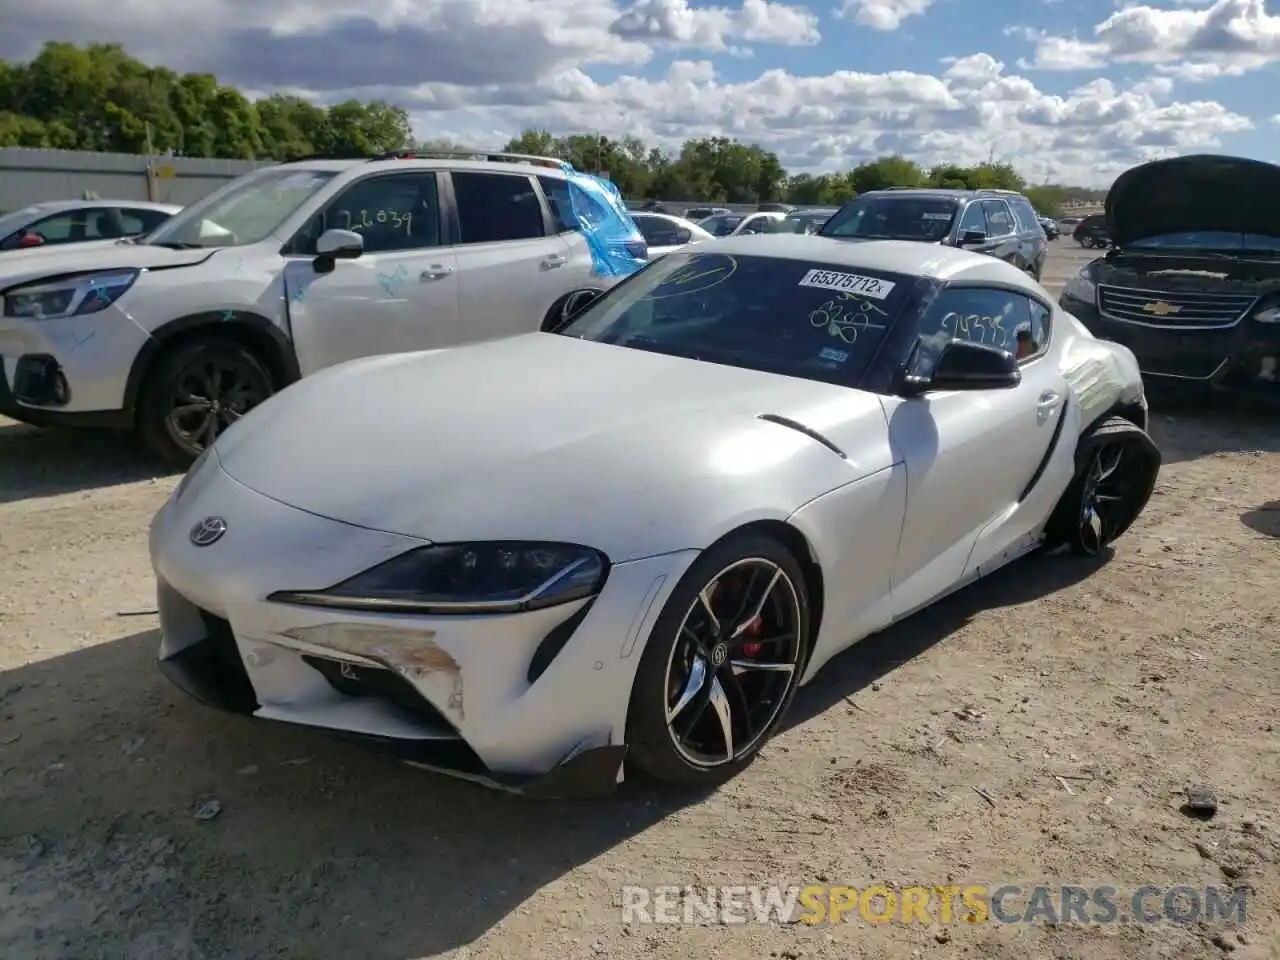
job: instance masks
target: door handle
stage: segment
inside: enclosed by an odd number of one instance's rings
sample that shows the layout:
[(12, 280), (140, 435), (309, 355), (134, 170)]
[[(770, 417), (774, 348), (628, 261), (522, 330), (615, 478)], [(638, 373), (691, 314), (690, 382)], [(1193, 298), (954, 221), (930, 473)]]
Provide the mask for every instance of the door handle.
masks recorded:
[(419, 278), (420, 282), (426, 282), (441, 279), (450, 275), (454, 272), (453, 266), (434, 264), (421, 272)]
[(1045, 391), (1040, 395), (1037, 407), (1037, 424), (1042, 425), (1048, 421), (1056, 409), (1061, 399), (1060, 395), (1053, 391)]
[(552, 254), (543, 259), (542, 264), (542, 269), (553, 269), (557, 267), (565, 265), (568, 261), (568, 257), (560, 254)]

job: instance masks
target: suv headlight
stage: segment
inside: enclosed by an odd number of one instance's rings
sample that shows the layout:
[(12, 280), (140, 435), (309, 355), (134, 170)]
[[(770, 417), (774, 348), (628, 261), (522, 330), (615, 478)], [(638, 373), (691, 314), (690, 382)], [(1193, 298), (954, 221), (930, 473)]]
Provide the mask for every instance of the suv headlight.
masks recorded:
[(1088, 303), (1094, 303), (1096, 299), (1096, 285), (1090, 275), (1089, 265), (1085, 265), (1064, 284), (1063, 295), (1064, 297)]
[(1256, 314), (1253, 319), (1258, 322), (1269, 324), (1280, 324), (1280, 305), (1275, 305), (1264, 309)]
[(5, 316), (37, 320), (58, 319), (95, 313), (111, 305), (131, 287), (141, 273), (137, 268), (93, 273), (21, 285), (5, 291), (3, 299), (3, 312)]
[(334, 586), (316, 591), (279, 591), (267, 597), (270, 601), (378, 612), (468, 614), (521, 612), (565, 603), (595, 595), (603, 585), (609, 566), (607, 558), (596, 550), (575, 544), (507, 541), (431, 545), (409, 551)]

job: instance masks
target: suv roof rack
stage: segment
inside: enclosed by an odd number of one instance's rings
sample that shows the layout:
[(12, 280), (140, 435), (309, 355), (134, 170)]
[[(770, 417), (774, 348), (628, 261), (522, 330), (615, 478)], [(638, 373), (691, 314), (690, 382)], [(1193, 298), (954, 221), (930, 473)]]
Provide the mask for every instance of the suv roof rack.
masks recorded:
[(974, 192), (981, 194), (987, 194), (1009, 196), (1016, 196), (1021, 195), (1018, 191), (999, 188), (979, 188)]
[(468, 159), (486, 161), (525, 163), (560, 169), (568, 162), (554, 157), (515, 153), (460, 149), (406, 148), (385, 153), (366, 158), (371, 162), (399, 159)]
[(466, 159), (487, 161), (526, 163), (561, 169), (569, 162), (557, 158), (525, 154), (461, 149), (403, 148), (376, 154), (357, 152), (342, 152), (320, 153), (294, 158), (284, 162), (291, 163), (330, 160), (339, 160), (373, 162), (392, 160), (430, 159)]

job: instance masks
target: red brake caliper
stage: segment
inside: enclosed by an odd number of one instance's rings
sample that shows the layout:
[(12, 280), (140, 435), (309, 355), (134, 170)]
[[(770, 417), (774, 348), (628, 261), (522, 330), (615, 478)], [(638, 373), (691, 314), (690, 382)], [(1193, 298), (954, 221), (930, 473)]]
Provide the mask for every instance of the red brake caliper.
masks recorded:
[[(742, 654), (746, 657), (751, 658), (757, 656), (760, 652), (762, 648), (762, 643), (758, 642), (745, 642), (742, 646)], [(743, 636), (751, 636), (758, 635), (762, 627), (762, 617), (758, 614), (749, 624), (743, 632)]]

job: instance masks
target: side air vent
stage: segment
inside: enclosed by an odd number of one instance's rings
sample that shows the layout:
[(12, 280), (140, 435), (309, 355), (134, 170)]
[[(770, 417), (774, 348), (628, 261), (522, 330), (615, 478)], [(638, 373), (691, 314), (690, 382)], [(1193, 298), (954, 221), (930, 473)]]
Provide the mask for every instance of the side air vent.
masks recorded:
[(792, 419), (773, 414), (760, 414), (758, 419), (785, 427), (796, 431), (805, 435), (824, 446), (843, 459), (848, 459), (847, 454), (829, 439), (818, 432)]

